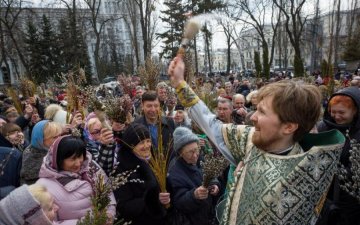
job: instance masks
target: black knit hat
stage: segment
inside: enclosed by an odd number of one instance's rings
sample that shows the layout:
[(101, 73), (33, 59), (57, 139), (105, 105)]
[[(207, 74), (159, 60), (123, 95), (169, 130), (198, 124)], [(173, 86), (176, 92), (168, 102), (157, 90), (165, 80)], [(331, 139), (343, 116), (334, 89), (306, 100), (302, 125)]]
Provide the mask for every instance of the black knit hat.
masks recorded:
[(123, 146), (122, 149), (131, 151), (138, 143), (146, 139), (149, 139), (150, 137), (149, 129), (142, 124), (134, 123), (132, 124), (130, 124), (128, 128), (125, 131), (122, 137)]
[(184, 106), (183, 106), (179, 104), (175, 106), (175, 111), (180, 110), (185, 110)]

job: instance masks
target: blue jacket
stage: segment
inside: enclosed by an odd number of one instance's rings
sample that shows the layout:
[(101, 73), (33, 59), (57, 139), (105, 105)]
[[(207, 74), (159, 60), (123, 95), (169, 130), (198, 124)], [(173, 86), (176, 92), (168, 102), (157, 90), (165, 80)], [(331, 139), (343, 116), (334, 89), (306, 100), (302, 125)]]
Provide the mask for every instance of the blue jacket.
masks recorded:
[[(174, 207), (181, 213), (185, 214), (190, 223), (194, 225), (208, 225), (210, 220), (214, 217), (214, 206), (213, 198), (209, 193), (209, 197), (205, 200), (199, 200), (194, 197), (194, 193), (195, 189), (202, 185), (203, 175), (201, 168), (195, 165), (191, 165), (186, 163), (182, 158), (173, 158), (177, 161), (169, 168), (168, 180), (171, 187), (171, 194)], [(217, 182), (217, 184), (220, 189), (220, 185)]]
[(12, 190), (12, 189), (20, 186), (20, 173), (22, 162), (22, 156), (20, 151), (14, 148), (2, 147), (0, 147), (0, 199), (4, 197), (8, 194), (8, 190)]

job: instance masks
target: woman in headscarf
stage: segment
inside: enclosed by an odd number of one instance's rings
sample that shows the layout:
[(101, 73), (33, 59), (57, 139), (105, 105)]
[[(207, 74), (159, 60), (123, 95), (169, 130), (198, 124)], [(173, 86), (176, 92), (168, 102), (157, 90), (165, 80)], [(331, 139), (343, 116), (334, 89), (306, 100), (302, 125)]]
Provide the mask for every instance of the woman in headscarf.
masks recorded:
[(48, 120), (44, 120), (37, 123), (34, 127), (32, 133), (31, 140), (31, 144), (27, 147), (23, 153), (22, 166), (20, 174), (22, 184), (31, 184), (35, 183), (38, 178), (39, 171), (43, 161), (44, 156), (48, 153), (48, 149), (53, 143), (62, 133), (62, 128), (60, 124)]
[[(58, 207), (54, 202), (53, 198), (47, 190), (41, 185), (34, 184), (29, 186), (28, 185), (24, 185), (16, 189), (7, 196), (7, 197), (0, 201), (0, 224), (13, 225), (52, 225), (58, 223), (53, 223)], [(68, 225), (76, 225), (75, 220), (65, 224)]]
[[(86, 151), (86, 146), (84, 142), (80, 137), (68, 136), (62, 136), (57, 139), (50, 148), (44, 160), (39, 173), (39, 180), (36, 182), (46, 187), (54, 198), (55, 203), (59, 206), (59, 210), (57, 212), (57, 221), (79, 220), (85, 216), (88, 211), (92, 210), (92, 203), (91, 198), (95, 190), (95, 184), (100, 175), (102, 175), (106, 181), (107, 178), (103, 170), (93, 161), (90, 153)], [(109, 195), (110, 201), (106, 211), (108, 218), (106, 224), (112, 224), (115, 216), (115, 207), (116, 203), (112, 191)]]

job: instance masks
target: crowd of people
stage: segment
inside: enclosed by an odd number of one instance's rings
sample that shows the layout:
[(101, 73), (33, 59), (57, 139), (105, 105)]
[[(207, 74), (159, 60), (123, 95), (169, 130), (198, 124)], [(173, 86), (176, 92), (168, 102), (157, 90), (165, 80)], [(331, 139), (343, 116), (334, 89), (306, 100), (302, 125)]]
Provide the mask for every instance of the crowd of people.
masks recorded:
[[(132, 171), (126, 183), (110, 191), (107, 196), (109, 200), (106, 206), (106, 225), (127, 221), (135, 225), (161, 225), (270, 224), (283, 224), (302, 225), (306, 224), (351, 225), (360, 224), (360, 191), (358, 187), (352, 189), (348, 185), (358, 182), (353, 168), (354, 160), (360, 162), (353, 154), (354, 143), (360, 141), (360, 129), (359, 110), (360, 102), (359, 77), (355, 73), (345, 86), (338, 85), (334, 94), (327, 96), (328, 88), (318, 74), (311, 81), (278, 76), (267, 81), (261, 80), (237, 79), (232, 76), (204, 81), (201, 77), (188, 84), (184, 79), (184, 63), (181, 58), (174, 58), (169, 67), (169, 81), (157, 83), (156, 90), (148, 90), (139, 80), (133, 79), (130, 94), (119, 84), (114, 98), (127, 94), (131, 98), (132, 108), (125, 120), (116, 120), (105, 115), (105, 119), (96, 112), (73, 112), (69, 115), (66, 110), (66, 93), (62, 90), (47, 90), (47, 95), (33, 96), (21, 99), (21, 112), (17, 109), (14, 100), (4, 94), (0, 94), (0, 224), (77, 224), (95, 207), (92, 203), (98, 179), (120, 175)], [(206, 156), (225, 157), (230, 164), (218, 177), (214, 177), (206, 187), (203, 182), (204, 172), (202, 167)], [(150, 160), (160, 148), (164, 149), (167, 168), (166, 189), (162, 189)], [(100, 100), (107, 95), (106, 90), (101, 89), (97, 95)], [(339, 174), (339, 165), (346, 170)]]

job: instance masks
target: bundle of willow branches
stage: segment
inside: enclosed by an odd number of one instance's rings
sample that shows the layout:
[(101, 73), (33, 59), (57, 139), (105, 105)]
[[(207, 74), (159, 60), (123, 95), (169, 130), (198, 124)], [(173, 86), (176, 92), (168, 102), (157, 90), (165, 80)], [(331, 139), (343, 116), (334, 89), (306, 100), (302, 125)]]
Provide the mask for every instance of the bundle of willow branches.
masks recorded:
[(222, 174), (225, 169), (229, 164), (229, 163), (224, 157), (220, 155), (218, 156), (214, 156), (210, 154), (206, 154), (204, 157), (204, 161), (200, 163), (202, 167), (203, 173), (203, 184), (201, 184), (205, 187), (208, 187), (213, 179), (216, 178)]
[(81, 86), (85, 84), (86, 83), (86, 79), (85, 72), (82, 68), (79, 68), (79, 69), (75, 71), (71, 71), (67, 74), (62, 74), (62, 80), (67, 83), (66, 94), (67, 92), (67, 115), (66, 122), (69, 123), (70, 121), (70, 117), (73, 113), (78, 112), (80, 112), (83, 116), (84, 118), (85, 114), (84, 108), (85, 102), (84, 97), (82, 94), (81, 90)]
[(340, 164), (339, 173), (339, 179), (344, 182), (340, 183), (340, 187), (354, 197), (360, 202), (360, 143), (358, 143), (355, 139), (351, 139), (349, 135), (349, 130), (348, 130), (346, 135), (350, 140), (350, 146), (351, 148), (349, 152), (350, 154), (349, 160), (351, 165), (350, 169), (345, 167), (344, 165)]
[[(116, 166), (110, 174), (108, 179), (101, 173), (96, 175), (92, 177), (93, 185), (94, 189), (94, 193), (91, 199), (92, 206), (92, 210), (87, 213), (85, 217), (78, 222), (77, 225), (102, 225), (106, 224), (108, 219), (106, 211), (110, 203), (110, 193), (129, 182), (134, 183), (143, 183), (143, 181), (136, 179), (129, 179), (130, 175), (136, 172), (137, 168), (133, 170), (123, 172), (115, 176)], [(119, 221), (121, 222), (117, 224), (127, 225), (132, 223), (130, 222), (125, 222), (122, 220)], [(93, 167), (90, 172), (93, 174), (95, 174), (96, 169)]]
[(206, 83), (201, 86), (197, 86), (197, 87), (194, 91), (210, 110), (213, 111), (217, 106), (217, 96), (216, 92), (214, 92), (211, 84), (210, 83)]
[(7, 90), (7, 94), (12, 100), (14, 104), (14, 106), (19, 114), (22, 115), (23, 113), (22, 106), (19, 98), (16, 92), (12, 87), (8, 87)]
[[(168, 167), (168, 163), (170, 155), (169, 146), (170, 148), (170, 142), (167, 147), (168, 148), (164, 148), (163, 143), (162, 130), (161, 119), (161, 115), (159, 115), (158, 124), (157, 123), (158, 128), (157, 133), (158, 131), (158, 144), (157, 148), (153, 149), (152, 155), (149, 163), (150, 167), (154, 174), (159, 184), (161, 192), (167, 192), (166, 187), (166, 180)], [(169, 206), (170, 205), (166, 206), (168, 208)], [(153, 144), (153, 148), (155, 147)]]
[(160, 66), (154, 62), (152, 60), (149, 56), (145, 61), (145, 65), (138, 68), (139, 76), (143, 84), (146, 84), (150, 91), (151, 90), (155, 90), (159, 80), (160, 70)]
[(27, 99), (34, 96), (36, 92), (36, 88), (35, 84), (31, 81), (25, 78), (21, 78), (23, 79), (20, 79), (20, 84), (19, 88), (21, 93), (25, 99)]
[(117, 79), (120, 84), (120, 85), (122, 88), (123, 94), (126, 95), (126, 94), (130, 96), (132, 96), (132, 91), (134, 87), (133, 86), (132, 78), (129, 76), (124, 75), (126, 74), (123, 74), (119, 75)]
[(131, 116), (132, 107), (133, 109), (133, 104), (131, 99), (129, 95), (126, 94), (121, 97), (113, 98), (105, 98), (103, 102), (105, 110), (106, 115), (112, 120), (121, 123), (130, 123), (133, 121), (128, 121), (129, 119), (129, 113)]

